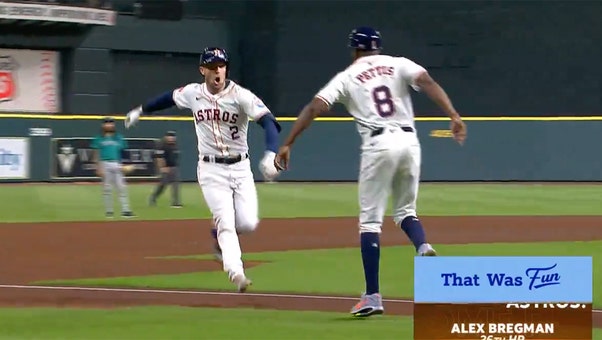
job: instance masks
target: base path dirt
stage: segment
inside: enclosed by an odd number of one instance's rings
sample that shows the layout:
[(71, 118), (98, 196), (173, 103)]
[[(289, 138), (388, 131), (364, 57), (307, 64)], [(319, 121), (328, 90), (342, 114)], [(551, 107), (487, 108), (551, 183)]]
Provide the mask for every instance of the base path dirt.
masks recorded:
[[(0, 226), (0, 306), (113, 307), (139, 305), (173, 305), (227, 307), (246, 307), (297, 310), (347, 311), (358, 297), (335, 297), (274, 294), (153, 290), (31, 287), (33, 281), (44, 280), (168, 274), (221, 270), (221, 265), (212, 261), (156, 259), (163, 256), (207, 254), (211, 252), (210, 222), (205, 220), (165, 221), (140, 221), (139, 220), (74, 223), (4, 224)], [(487, 243), (494, 242), (534, 242), (602, 240), (602, 217), (573, 217), (422, 217), (430, 243), (439, 244)], [(263, 219), (256, 233), (240, 236), (244, 252), (250, 252), (349, 247), (357, 247), (359, 239), (356, 218), (327, 218), (323, 219)], [(386, 246), (410, 244), (404, 234), (388, 221), (383, 230), (382, 244)], [(389, 300), (385, 302), (387, 314), (412, 315), (412, 302), (405, 300)], [(594, 325), (602, 328), (602, 313), (594, 313)], [(258, 263), (245, 263), (249, 267)]]

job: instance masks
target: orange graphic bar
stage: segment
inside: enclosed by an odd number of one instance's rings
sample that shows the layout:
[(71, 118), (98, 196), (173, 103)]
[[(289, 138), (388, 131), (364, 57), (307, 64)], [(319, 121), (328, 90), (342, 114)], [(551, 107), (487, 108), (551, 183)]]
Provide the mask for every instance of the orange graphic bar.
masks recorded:
[(414, 340), (450, 340), (454, 339), (497, 340), (591, 340), (592, 336), (592, 304), (584, 304), (558, 303), (552, 304), (502, 304), (498, 303), (476, 304), (414, 304)]

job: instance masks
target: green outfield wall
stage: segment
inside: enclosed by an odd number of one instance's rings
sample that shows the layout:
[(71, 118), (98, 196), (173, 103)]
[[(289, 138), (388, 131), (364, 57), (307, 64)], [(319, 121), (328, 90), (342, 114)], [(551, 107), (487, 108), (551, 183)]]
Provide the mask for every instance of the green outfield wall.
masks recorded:
[[(464, 146), (457, 145), (451, 137), (446, 119), (422, 118), (416, 123), (422, 146), (422, 181), (602, 181), (602, 155), (599, 150), (602, 143), (602, 117), (506, 118), (490, 118), (471, 118), (467, 121), (468, 138)], [(82, 116), (21, 118), (23, 115), (5, 115), (0, 117), (0, 181), (59, 181), (98, 180), (87, 166), (90, 156), (85, 140), (99, 132), (101, 117)], [(334, 118), (315, 122), (298, 140), (293, 151), (291, 169), (280, 177), (280, 181), (354, 181), (357, 177), (359, 161), (359, 138), (353, 122), (345, 118)], [(131, 140), (132, 150), (126, 162), (140, 165), (139, 170), (131, 175), (132, 179), (152, 179), (156, 174), (149, 156), (155, 139), (160, 138), (168, 130), (176, 130), (182, 155), (181, 174), (184, 181), (196, 181), (197, 143), (192, 120), (184, 117), (157, 117), (141, 121), (134, 129), (125, 131), (122, 120), (118, 120), (118, 130)], [(250, 121), (249, 138), (253, 168), (257, 180), (262, 180), (256, 166), (264, 151), (264, 135), (260, 127)], [(284, 135), (291, 129), (293, 117), (281, 122)]]

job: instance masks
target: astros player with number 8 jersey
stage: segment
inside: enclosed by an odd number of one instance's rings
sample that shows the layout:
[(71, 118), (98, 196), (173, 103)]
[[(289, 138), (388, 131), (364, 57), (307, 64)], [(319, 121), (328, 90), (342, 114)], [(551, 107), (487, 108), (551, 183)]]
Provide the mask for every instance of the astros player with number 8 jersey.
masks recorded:
[[(364, 136), (374, 128), (402, 126), (414, 127), (414, 115), (408, 87), (412, 79), (425, 70), (423, 67), (406, 58), (383, 55), (373, 55), (358, 59), (345, 70), (337, 74), (316, 96), (330, 105), (339, 100), (346, 105), (348, 111), (356, 120), (359, 133)], [(372, 141), (363, 146), (369, 148)]]
[(359, 223), (360, 242), (366, 289), (359, 302), (352, 307), (351, 314), (362, 317), (384, 313), (379, 287), (380, 235), (389, 195), (393, 197), (393, 219), (411, 240), (419, 256), (435, 256), (436, 252), (426, 240), (425, 232), (417, 216), (416, 205), (420, 177), (421, 149), (414, 122), (414, 114), (409, 89), (422, 90), (444, 110), (451, 119), (454, 136), (461, 144), (465, 136), (465, 127), (442, 88), (431, 78), (425, 68), (406, 58), (380, 54), (381, 46), (381, 37), (379, 32), (369, 27), (359, 27), (349, 34), (349, 45), (352, 49), (353, 63), (332, 78), (303, 109), (275, 158), (275, 166), (282, 170), (287, 169), (290, 156), (290, 149), (296, 138), (317, 116), (328, 111), (331, 106), (337, 102), (343, 104), (354, 118), (362, 141), (358, 189), (360, 210)]

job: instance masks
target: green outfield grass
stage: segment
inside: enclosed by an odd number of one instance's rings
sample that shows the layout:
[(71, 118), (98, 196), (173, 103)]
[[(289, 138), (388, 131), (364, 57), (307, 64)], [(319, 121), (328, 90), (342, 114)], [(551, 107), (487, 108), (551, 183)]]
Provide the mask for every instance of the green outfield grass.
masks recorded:
[[(602, 185), (550, 185), (506, 184), (430, 184), (422, 184), (418, 203), (420, 216), (493, 215), (602, 215)], [(0, 192), (0, 214), (3, 222), (87, 221), (104, 219), (101, 186), (85, 184), (47, 184), (43, 185), (30, 185), (4, 186)], [(277, 183), (273, 184), (257, 184), (261, 218), (326, 217), (358, 216), (357, 186), (353, 184), (298, 184)], [(154, 188), (152, 184), (134, 184), (129, 186), (132, 207), (140, 219), (151, 220), (190, 219), (209, 218), (210, 214), (204, 202), (201, 191), (196, 183), (185, 183), (181, 189), (185, 209), (168, 209), (169, 191), (161, 197), (158, 208), (147, 207), (148, 196)]]
[(367, 339), (371, 338), (386, 339), (411, 339), (413, 335), (412, 319), (408, 317), (381, 316), (377, 318), (353, 320), (349, 314), (337, 313), (280, 311), (236, 309), (185, 308), (181, 307), (138, 307), (110, 310), (54, 309), (0, 309), (0, 339), (132, 339), (279, 339)]
[[(253, 291), (337, 294), (359, 295), (364, 288), (360, 254), (356, 248), (254, 253), (244, 255), (246, 260), (269, 262), (247, 270), (247, 274), (254, 279)], [(502, 244), (438, 245), (439, 254), (455, 256), (593, 256), (593, 263), (602, 262), (602, 241), (585, 242), (523, 243)], [(37, 282), (37, 284), (54, 285), (143, 287), (211, 289), (231, 289), (231, 285), (222, 271), (210, 272), (134, 277), (49, 281)], [(388, 297), (403, 297), (408, 298), (413, 296), (413, 261), (414, 251), (412, 247), (401, 246), (399, 247), (383, 247), (381, 257), (381, 292)], [(602, 267), (594, 265), (594, 305), (602, 308)], [(191, 258), (212, 259), (208, 254)]]

